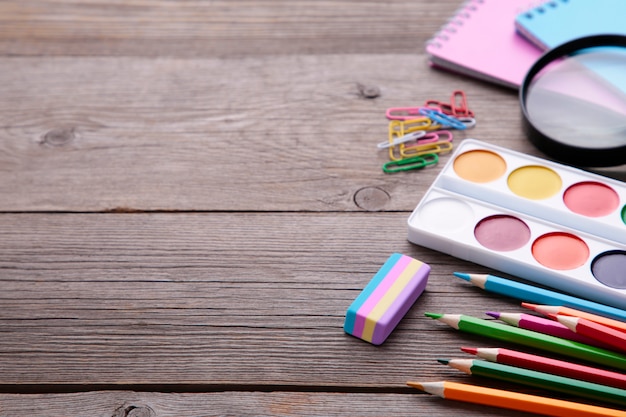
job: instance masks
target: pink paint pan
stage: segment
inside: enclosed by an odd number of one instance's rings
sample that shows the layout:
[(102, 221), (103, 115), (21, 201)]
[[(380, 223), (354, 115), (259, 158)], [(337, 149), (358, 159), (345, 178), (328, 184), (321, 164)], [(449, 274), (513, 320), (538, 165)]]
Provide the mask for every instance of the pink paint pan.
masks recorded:
[(408, 238), (412, 243), (433, 249), (580, 297), (621, 308), (626, 308), (626, 187), (624, 183), (582, 170), (523, 154), (473, 139), (466, 139), (460, 145), (408, 219)]

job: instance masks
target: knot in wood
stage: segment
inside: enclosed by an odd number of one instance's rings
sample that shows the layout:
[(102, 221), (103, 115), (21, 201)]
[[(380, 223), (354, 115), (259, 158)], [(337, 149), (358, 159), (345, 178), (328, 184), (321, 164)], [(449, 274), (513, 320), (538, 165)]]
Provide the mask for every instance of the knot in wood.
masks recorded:
[(65, 145), (71, 142), (75, 137), (74, 128), (55, 128), (46, 133), (43, 137), (43, 143), (47, 145), (56, 147)]
[(383, 189), (376, 187), (364, 187), (357, 191), (354, 196), (354, 202), (361, 209), (369, 211), (379, 211), (383, 209), (390, 200), (390, 195)]
[(156, 417), (156, 413), (148, 406), (122, 406), (116, 410), (112, 417)]
[(377, 86), (371, 85), (364, 85), (359, 83), (358, 82), (357, 87), (361, 96), (368, 99), (372, 99), (376, 98), (380, 96), (380, 90)]

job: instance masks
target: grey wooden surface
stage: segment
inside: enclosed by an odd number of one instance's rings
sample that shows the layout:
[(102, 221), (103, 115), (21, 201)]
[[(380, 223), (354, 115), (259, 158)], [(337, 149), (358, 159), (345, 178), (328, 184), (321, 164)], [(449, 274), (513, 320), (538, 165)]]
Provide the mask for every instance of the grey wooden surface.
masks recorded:
[[(386, 108), (418, 105), (429, 99), (447, 100), (454, 89), (464, 90), (477, 117), (477, 127), (454, 137), (457, 143), (468, 136), (539, 156), (522, 134), (516, 92), (428, 67), (423, 43), (456, 11), (459, 0), (362, 2), (358, 1), (2, 1), (0, 6), (0, 417), (121, 416), (490, 416), (523, 414), (441, 400), (406, 388), (406, 380), (450, 380), (495, 385), (460, 374), (435, 362), (438, 357), (465, 357), (459, 346), (492, 346), (494, 341), (458, 333), (423, 316), (425, 311), (483, 315), (486, 310), (520, 311), (518, 302), (474, 289), (452, 276), (452, 271), (488, 272), (483, 268), (407, 242), (405, 221), (446, 161), (427, 170), (388, 175), (380, 169), (388, 157), (374, 146), (387, 138)], [(377, 348), (342, 332), (345, 310), (392, 252), (406, 253), (433, 266), (427, 290), (385, 344)], [(363, 93), (369, 88), (379, 89), (374, 99)], [(619, 179), (624, 170), (608, 171)]]

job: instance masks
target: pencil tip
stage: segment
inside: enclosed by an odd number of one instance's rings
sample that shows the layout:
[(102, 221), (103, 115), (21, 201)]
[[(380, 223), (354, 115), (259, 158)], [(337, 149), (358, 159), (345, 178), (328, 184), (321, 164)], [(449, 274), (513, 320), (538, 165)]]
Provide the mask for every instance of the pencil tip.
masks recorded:
[(577, 328), (578, 321), (579, 319), (575, 317), (560, 315), (556, 315), (556, 320), (571, 330), (575, 332), (576, 332)]
[(537, 304), (533, 304), (525, 302), (522, 302), (521, 305), (522, 307), (533, 310), (537, 310), (535, 309), (539, 306)]
[(461, 347), (461, 349), (462, 351), (470, 354), (475, 355), (478, 353), (478, 348), (465, 347)]
[(443, 316), (443, 314), (435, 313), (425, 312), (425, 316), (430, 318), (437, 319), (442, 318)]
[(417, 382), (413, 382), (409, 381), (407, 383), (408, 386), (424, 391), (424, 389), (423, 384)]
[(454, 272), (453, 274), (457, 277), (470, 282), (471, 278), (470, 274), (458, 272)]
[(437, 359), (438, 362), (444, 365), (448, 365), (450, 361), (451, 360), (445, 359)]
[(500, 313), (491, 311), (487, 311), (489, 312), (486, 312), (486, 314), (496, 319), (498, 319), (501, 315)]

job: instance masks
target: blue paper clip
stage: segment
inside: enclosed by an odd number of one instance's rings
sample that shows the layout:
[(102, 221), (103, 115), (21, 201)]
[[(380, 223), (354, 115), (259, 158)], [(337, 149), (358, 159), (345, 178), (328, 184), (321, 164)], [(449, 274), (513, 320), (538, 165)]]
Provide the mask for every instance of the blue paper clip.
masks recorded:
[(390, 161), (384, 164), (382, 168), (385, 173), (393, 173), (417, 169), (422, 169), (428, 166), (437, 164), (439, 160), (438, 154), (427, 154), (423, 155), (394, 161)]
[(445, 114), (439, 111), (430, 109), (423, 108), (418, 111), (422, 114), (430, 118), (431, 120), (445, 128), (452, 128), (460, 130), (466, 130), (467, 126), (456, 118)]

